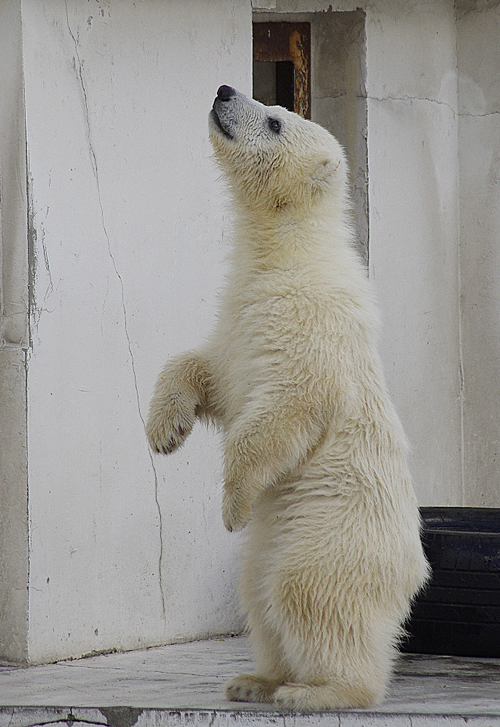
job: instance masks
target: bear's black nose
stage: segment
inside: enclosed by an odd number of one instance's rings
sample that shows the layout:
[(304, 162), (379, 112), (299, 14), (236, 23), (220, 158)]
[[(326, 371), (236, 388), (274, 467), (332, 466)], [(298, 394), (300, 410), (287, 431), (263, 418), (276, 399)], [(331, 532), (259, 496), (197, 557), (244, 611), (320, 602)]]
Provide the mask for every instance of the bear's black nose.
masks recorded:
[(227, 85), (223, 85), (218, 88), (217, 94), (217, 98), (223, 101), (228, 101), (232, 97), (236, 95), (236, 91), (234, 88)]

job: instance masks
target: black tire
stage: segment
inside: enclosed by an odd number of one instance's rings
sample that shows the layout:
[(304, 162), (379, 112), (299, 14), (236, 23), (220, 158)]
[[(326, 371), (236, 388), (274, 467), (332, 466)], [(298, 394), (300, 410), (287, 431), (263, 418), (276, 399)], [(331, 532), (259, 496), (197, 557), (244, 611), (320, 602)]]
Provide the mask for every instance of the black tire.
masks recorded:
[(487, 657), (500, 657), (500, 509), (480, 508), (421, 508), (423, 523), (423, 545), (433, 571), (431, 582), (415, 602), (410, 620), (406, 627), (409, 636), (402, 644), (403, 651), (419, 653)]

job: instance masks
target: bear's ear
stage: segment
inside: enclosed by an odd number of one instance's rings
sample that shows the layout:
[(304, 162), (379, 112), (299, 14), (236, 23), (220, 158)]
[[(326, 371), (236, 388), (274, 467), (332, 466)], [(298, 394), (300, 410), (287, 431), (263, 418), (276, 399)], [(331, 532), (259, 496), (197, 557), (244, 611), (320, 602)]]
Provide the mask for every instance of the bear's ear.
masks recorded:
[(333, 174), (337, 169), (340, 163), (338, 159), (325, 158), (316, 165), (312, 175), (312, 180), (320, 182), (325, 180)]
[(340, 163), (340, 159), (325, 158), (316, 165), (311, 176), (313, 187), (320, 189), (328, 184), (329, 180), (339, 167)]

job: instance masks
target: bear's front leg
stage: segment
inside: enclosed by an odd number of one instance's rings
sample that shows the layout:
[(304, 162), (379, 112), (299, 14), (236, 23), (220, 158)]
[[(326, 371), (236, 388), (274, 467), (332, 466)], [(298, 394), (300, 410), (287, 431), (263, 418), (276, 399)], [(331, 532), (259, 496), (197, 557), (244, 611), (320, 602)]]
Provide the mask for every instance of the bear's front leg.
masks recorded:
[(260, 489), (257, 482), (252, 486), (248, 482), (244, 482), (244, 478), (233, 478), (226, 475), (224, 483), (223, 504), (223, 521), (226, 528), (229, 532), (242, 530), (248, 523), (251, 517), (253, 504)]
[(223, 503), (223, 518), (225, 526), (229, 531), (242, 530), (251, 518), (254, 505), (259, 493), (269, 487), (277, 484), (305, 458), (319, 440), (324, 429), (323, 418), (314, 413), (314, 409), (298, 397), (283, 396), (279, 401), (273, 400), (265, 411), (261, 408), (251, 414), (244, 412), (239, 421), (235, 423), (228, 433), (225, 445), (224, 488)]
[(181, 446), (192, 429), (196, 416), (214, 417), (215, 413), (211, 399), (212, 381), (207, 362), (199, 354), (187, 353), (175, 358), (167, 363), (159, 375), (151, 402), (146, 431), (151, 448), (157, 453), (169, 454)]

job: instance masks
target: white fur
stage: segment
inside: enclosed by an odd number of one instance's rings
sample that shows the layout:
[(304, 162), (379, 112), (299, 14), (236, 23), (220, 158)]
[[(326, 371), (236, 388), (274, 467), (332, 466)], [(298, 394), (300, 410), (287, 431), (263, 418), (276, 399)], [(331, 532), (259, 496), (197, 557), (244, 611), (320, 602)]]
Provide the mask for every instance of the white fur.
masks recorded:
[[(384, 696), (402, 627), (412, 598), (428, 576), (420, 541), (418, 511), (407, 468), (405, 437), (385, 387), (375, 342), (377, 318), (365, 272), (353, 249), (347, 218), (346, 164), (342, 148), (326, 130), (279, 107), (268, 108), (236, 92), (228, 100), (216, 99), (209, 126), (216, 157), (229, 181), (237, 214), (232, 267), (215, 332), (203, 350), (179, 356), (165, 365), (152, 400), (147, 430), (152, 449), (168, 453), (184, 442), (197, 416), (215, 421), (225, 434), (223, 518), (229, 531), (246, 527), (247, 537), (241, 587), (256, 667), (255, 674), (238, 676), (227, 685), (228, 699), (271, 702), (293, 709), (364, 707), (377, 703)], [(269, 116), (282, 125), (279, 134), (269, 128)]]

